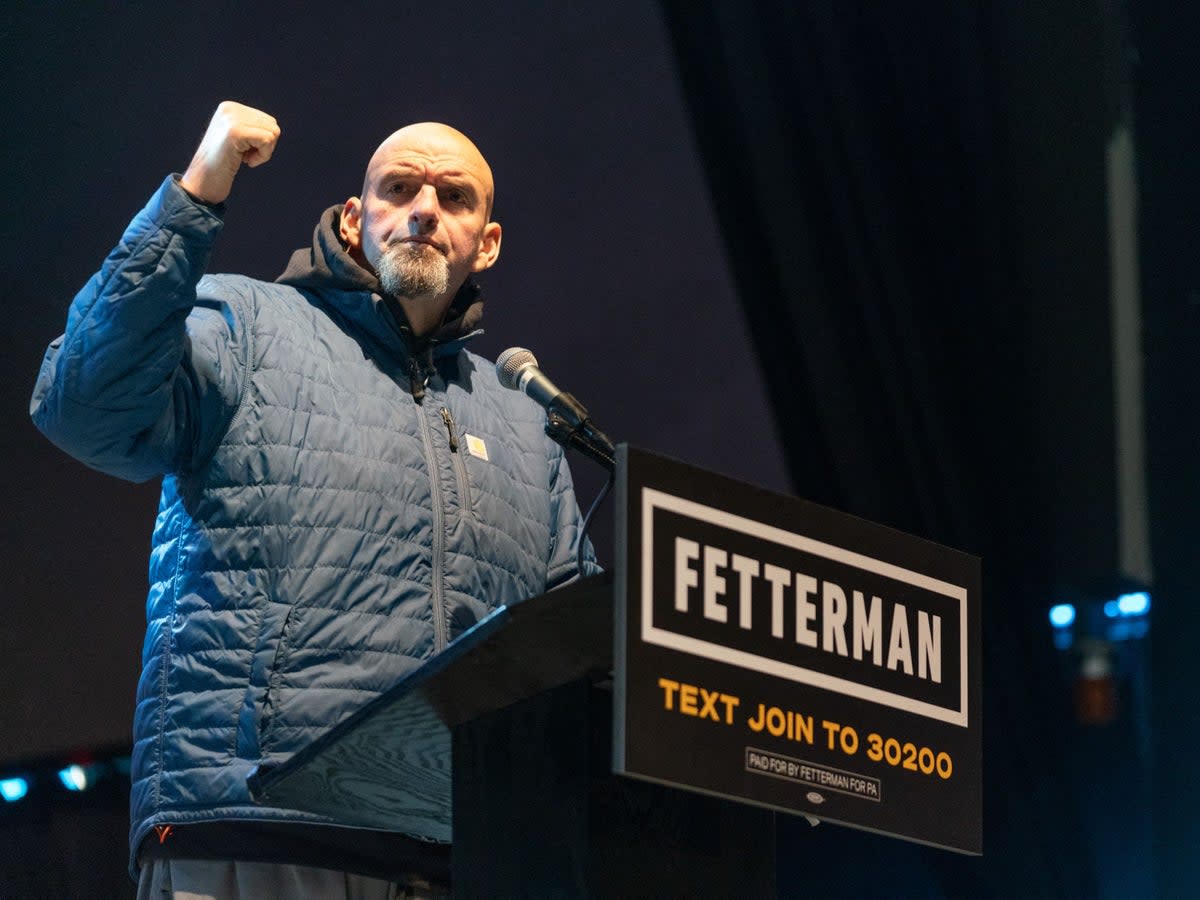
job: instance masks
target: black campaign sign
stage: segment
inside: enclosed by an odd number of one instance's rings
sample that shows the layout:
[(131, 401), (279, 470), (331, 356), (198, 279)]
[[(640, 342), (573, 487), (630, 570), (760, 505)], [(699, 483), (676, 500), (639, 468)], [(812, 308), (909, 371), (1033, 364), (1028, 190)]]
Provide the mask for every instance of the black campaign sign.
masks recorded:
[(782, 497), (642, 452), (621, 448), (618, 583), (615, 769), (633, 775), (969, 852), (981, 853), (979, 634), (979, 561), (965, 554), (794, 498)]

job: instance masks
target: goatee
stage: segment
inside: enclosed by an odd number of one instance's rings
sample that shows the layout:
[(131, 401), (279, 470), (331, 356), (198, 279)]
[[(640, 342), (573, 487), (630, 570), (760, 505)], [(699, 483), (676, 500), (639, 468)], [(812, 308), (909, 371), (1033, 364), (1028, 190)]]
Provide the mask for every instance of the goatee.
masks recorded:
[(437, 249), (428, 244), (412, 241), (394, 243), (387, 247), (376, 266), (378, 275), (383, 291), (391, 296), (412, 298), (444, 295), (448, 288), (449, 278), (448, 261)]

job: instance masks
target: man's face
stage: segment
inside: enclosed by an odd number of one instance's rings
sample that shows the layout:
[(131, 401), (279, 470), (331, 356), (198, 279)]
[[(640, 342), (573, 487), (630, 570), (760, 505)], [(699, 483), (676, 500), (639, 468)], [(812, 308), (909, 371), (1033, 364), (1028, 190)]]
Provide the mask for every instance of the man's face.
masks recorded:
[(473, 144), (456, 130), (436, 123), (425, 123), (402, 128), (382, 143), (368, 164), (361, 198), (349, 198), (342, 211), (341, 234), (353, 256), (376, 271), (386, 292), (399, 296), (428, 298), (449, 303), (469, 274), (489, 268), (499, 255), (501, 226), (489, 221), (493, 192), (491, 169)]

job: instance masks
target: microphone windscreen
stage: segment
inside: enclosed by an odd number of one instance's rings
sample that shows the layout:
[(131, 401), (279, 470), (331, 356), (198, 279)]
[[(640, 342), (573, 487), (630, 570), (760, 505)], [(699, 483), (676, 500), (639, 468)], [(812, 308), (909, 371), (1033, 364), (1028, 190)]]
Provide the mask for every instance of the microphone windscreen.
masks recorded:
[(501, 385), (510, 389), (519, 390), (520, 373), (529, 366), (537, 366), (537, 361), (532, 352), (527, 349), (518, 347), (512, 347), (501, 353), (496, 362), (496, 372)]

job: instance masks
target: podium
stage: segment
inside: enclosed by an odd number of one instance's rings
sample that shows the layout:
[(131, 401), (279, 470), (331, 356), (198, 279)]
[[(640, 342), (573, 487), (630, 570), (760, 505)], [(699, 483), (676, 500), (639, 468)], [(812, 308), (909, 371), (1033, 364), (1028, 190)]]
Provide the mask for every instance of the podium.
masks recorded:
[(332, 816), (347, 825), (393, 831), (453, 845), (452, 878), (455, 897), (775, 896), (775, 810), (797, 813), (974, 854), (982, 851), (978, 559), (794, 498), (787, 498), (624, 446), (618, 448), (616, 571), (498, 609), (392, 688), (278, 767), (259, 770), (249, 778), (258, 802)]
[(283, 764), (251, 775), (251, 791), (259, 802), (334, 816), (349, 825), (400, 831), (438, 842), (453, 839), (452, 885), (456, 897), (772, 896), (774, 892), (774, 825), (772, 812), (623, 778), (611, 772), (613, 579), (605, 574), (495, 611), (421, 668)]

